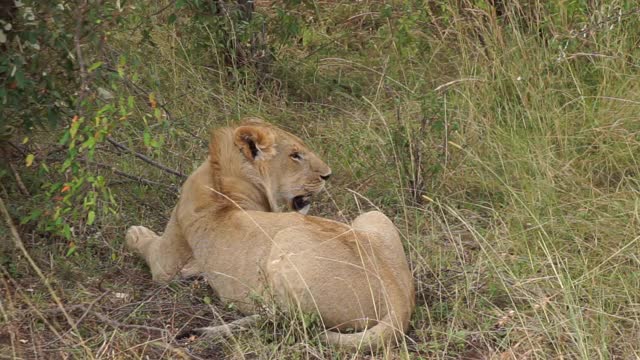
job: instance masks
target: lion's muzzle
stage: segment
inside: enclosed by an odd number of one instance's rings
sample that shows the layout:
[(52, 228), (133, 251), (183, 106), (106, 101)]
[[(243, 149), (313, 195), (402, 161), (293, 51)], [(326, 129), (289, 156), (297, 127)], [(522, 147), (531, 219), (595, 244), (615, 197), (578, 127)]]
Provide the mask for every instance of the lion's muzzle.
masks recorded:
[(310, 195), (299, 195), (301, 196), (297, 196), (292, 199), (292, 208), (296, 211), (304, 215), (305, 214), (307, 213), (310, 207), (311, 200), (310, 199)]

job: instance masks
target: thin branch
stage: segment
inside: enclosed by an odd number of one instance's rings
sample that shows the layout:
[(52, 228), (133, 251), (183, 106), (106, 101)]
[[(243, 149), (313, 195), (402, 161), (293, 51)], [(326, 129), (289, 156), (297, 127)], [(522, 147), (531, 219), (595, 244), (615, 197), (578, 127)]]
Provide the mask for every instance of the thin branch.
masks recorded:
[(168, 331), (165, 329), (151, 326), (132, 324), (128, 324), (117, 321), (112, 319), (105, 315), (101, 313), (84, 306), (78, 306), (86, 312), (88, 312), (95, 316), (100, 320), (109, 325), (115, 328), (124, 328), (139, 329), (151, 331), (155, 331), (159, 332), (164, 335), (167, 335)]
[(446, 89), (451, 86), (458, 83), (470, 81), (478, 81), (482, 82), (486, 80), (483, 79), (470, 77), (472, 78), (463, 78), (454, 80), (438, 86), (433, 91), (437, 92), (441, 90)]
[(215, 326), (197, 328), (177, 336), (177, 338), (183, 338), (192, 335), (199, 335), (214, 339), (218, 338), (231, 336), (234, 331), (242, 331), (255, 324), (260, 320), (260, 315), (251, 315), (231, 322), (226, 324)]
[(154, 17), (160, 14), (175, 4), (176, 0), (172, 0), (174, 1), (170, 1), (169, 4), (168, 4), (151, 15), (153, 17)]
[(77, 61), (79, 66), (81, 83), (77, 102), (78, 100), (76, 111), (78, 113), (82, 116), (81, 111), (82, 106), (82, 102), (85, 96), (88, 89), (88, 79), (86, 66), (81, 48), (81, 44), (82, 26), (84, 20), (84, 16), (85, 12), (86, 2), (78, 6), (77, 14), (76, 27), (74, 35), (74, 41)]
[[(125, 77), (121, 77), (121, 80), (127, 85), (131, 87), (135, 90), (137, 90), (140, 95), (144, 95), (148, 99), (152, 91), (149, 91)], [(156, 105), (164, 111), (169, 121), (173, 121), (171, 113), (166, 106), (172, 101), (165, 101)], [(113, 73), (119, 73), (116, 69), (110, 67), (106, 67), (107, 70)], [(190, 92), (187, 92), (182, 95), (173, 98), (173, 100), (184, 96), (190, 94)]]
[(130, 153), (147, 163), (156, 167), (166, 172), (182, 178), (186, 178), (186, 175), (176, 170), (170, 168), (155, 161), (144, 155), (134, 151), (122, 144), (113, 139), (111, 136), (107, 136), (107, 141), (116, 147), (122, 150)]
[(109, 170), (115, 174), (124, 177), (147, 185), (154, 186), (159, 186), (171, 190), (171, 193), (175, 195), (179, 190), (174, 186), (165, 184), (144, 178), (140, 176), (131, 175), (122, 171), (118, 170), (112, 166), (102, 163), (85, 161), (89, 164), (91, 164), (103, 169)]
[[(170, 190), (166, 192), (176, 195), (180, 189), (174, 185), (168, 185), (139, 176), (134, 175), (121, 171), (110, 165), (89, 160), (85, 158), (79, 158), (78, 160), (87, 164), (96, 166), (100, 168), (108, 170), (115, 174), (128, 179), (151, 186), (155, 186)], [(17, 172), (14, 168), (13, 164), (9, 163), (13, 171), (20, 189), (26, 196), (30, 194), (22, 182)], [(48, 159), (51, 155), (67, 149), (65, 147), (61, 147), (46, 154), (43, 159), (36, 158), (33, 162)], [(17, 149), (23, 153), (23, 150), (13, 145)], [(130, 151), (129, 149), (125, 147), (126, 151)], [(174, 170), (169, 169), (170, 171)]]
[(15, 144), (11, 141), (7, 141), (8, 144), (16, 150), (21, 153), (22, 156), (25, 157), (27, 156), (27, 152), (18, 145)]
[(18, 172), (13, 163), (9, 162), (9, 166), (12, 171), (17, 184), (20, 191), (23, 195), (30, 196), (30, 194), (28, 190), (24, 184)]
[[(77, 328), (80, 324), (86, 317), (90, 313), (86, 306), (82, 305), (76, 305), (70, 306), (64, 309), (70, 313), (76, 309), (81, 309), (85, 311), (83, 313), (80, 317), (76, 322), (75, 325)], [(103, 299), (106, 295), (110, 293), (110, 290), (107, 290), (95, 299), (88, 305), (88, 309), (90, 309), (98, 302)], [(59, 312), (59, 308), (55, 308), (48, 311), (43, 311), (43, 313), (49, 312), (54, 313)], [(53, 344), (58, 339), (48, 342), (45, 346), (47, 347)], [(66, 336), (72, 329), (71, 328), (61, 335)]]

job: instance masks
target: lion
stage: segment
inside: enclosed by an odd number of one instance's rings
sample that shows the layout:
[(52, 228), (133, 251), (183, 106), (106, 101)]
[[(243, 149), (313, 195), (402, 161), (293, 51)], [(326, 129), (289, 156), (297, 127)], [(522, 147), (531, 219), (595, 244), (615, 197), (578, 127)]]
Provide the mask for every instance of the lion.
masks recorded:
[(408, 325), (415, 302), (413, 279), (397, 229), (387, 216), (377, 211), (363, 213), (349, 225), (324, 218), (306, 215), (313, 196), (320, 192), (331, 175), (331, 169), (297, 137), (258, 118), (249, 118), (238, 126), (221, 128), (213, 132), (207, 160), (187, 178), (164, 233), (160, 236), (143, 226), (132, 226), (126, 233), (126, 245), (143, 256), (156, 282), (168, 282), (181, 272), (189, 274), (201, 273), (223, 302), (232, 302), (243, 314), (254, 314), (259, 310), (255, 300), (257, 295), (281, 305), (309, 314), (315, 313), (326, 330), (319, 339), (325, 343), (353, 349), (363, 348), (377, 349), (383, 346), (399, 344)]

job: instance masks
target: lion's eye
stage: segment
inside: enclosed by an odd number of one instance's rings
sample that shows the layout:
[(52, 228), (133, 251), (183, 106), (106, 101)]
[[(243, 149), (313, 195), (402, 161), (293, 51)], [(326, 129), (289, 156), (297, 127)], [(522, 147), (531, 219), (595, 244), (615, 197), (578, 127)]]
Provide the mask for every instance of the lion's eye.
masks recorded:
[(290, 154), (290, 157), (295, 160), (302, 160), (302, 158), (301, 154), (297, 152), (294, 152)]

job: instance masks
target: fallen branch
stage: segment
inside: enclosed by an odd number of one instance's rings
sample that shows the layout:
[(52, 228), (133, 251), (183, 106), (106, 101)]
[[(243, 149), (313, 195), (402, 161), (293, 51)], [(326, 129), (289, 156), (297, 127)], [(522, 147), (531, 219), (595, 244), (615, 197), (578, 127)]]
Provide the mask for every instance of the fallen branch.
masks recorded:
[(113, 139), (111, 136), (107, 136), (107, 141), (117, 148), (118, 148), (124, 151), (132, 154), (138, 158), (149, 164), (154, 166), (166, 172), (182, 178), (186, 178), (186, 175), (176, 170), (170, 168), (155, 161), (144, 155), (134, 151), (131, 149)]
[(216, 339), (231, 336), (234, 331), (242, 331), (256, 324), (260, 319), (260, 315), (251, 315), (231, 322), (226, 324), (215, 326), (197, 328), (186, 332), (177, 336), (176, 338), (184, 338), (192, 335), (196, 335)]

